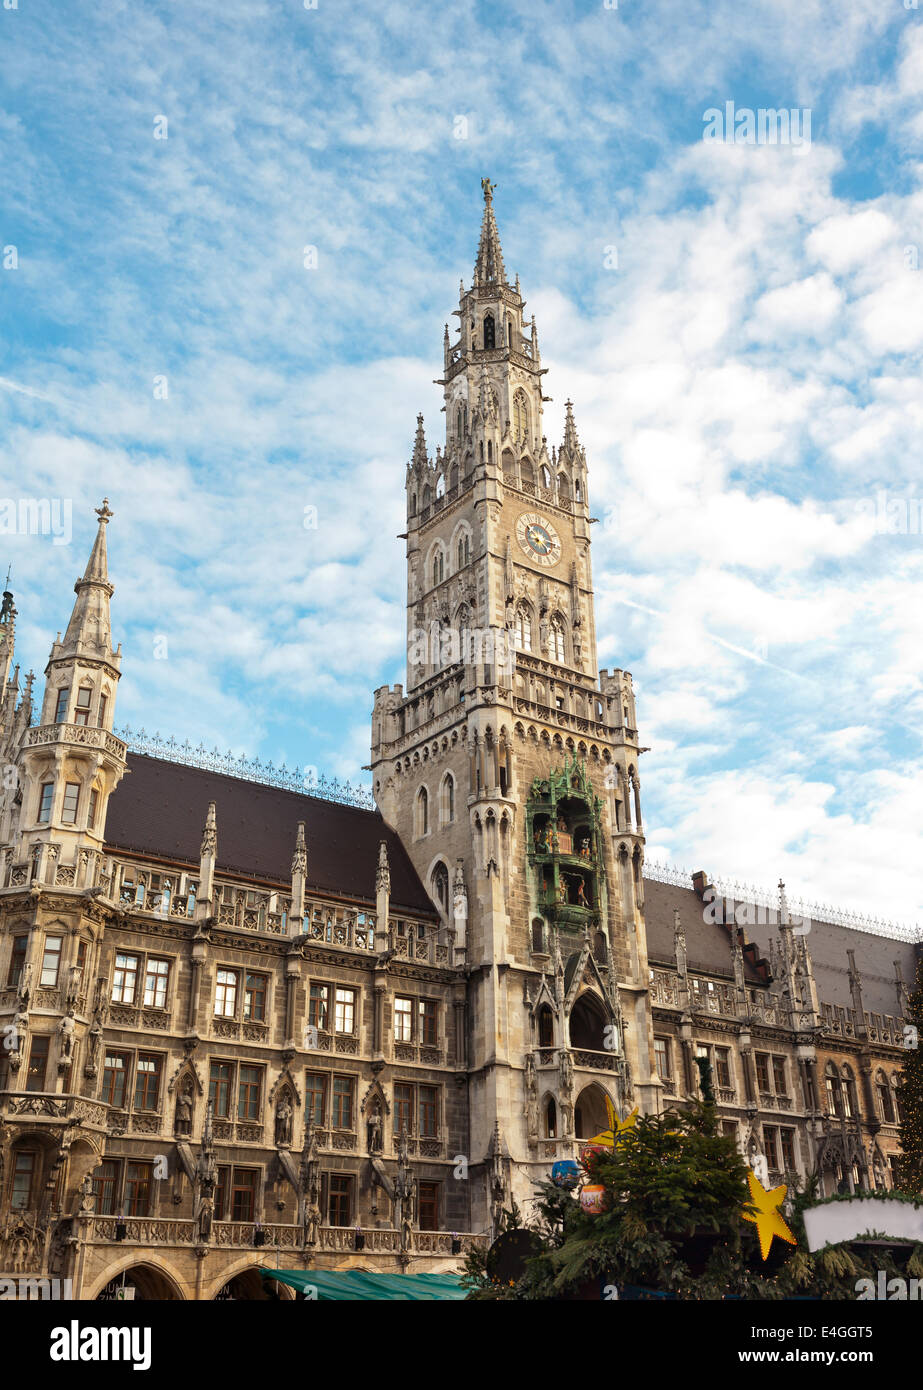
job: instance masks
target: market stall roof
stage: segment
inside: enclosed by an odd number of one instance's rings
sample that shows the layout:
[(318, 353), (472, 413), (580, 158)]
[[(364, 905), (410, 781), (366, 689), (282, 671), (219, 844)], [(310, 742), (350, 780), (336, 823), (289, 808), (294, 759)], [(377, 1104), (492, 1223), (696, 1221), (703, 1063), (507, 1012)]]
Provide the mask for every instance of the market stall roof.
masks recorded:
[(263, 1268), (260, 1272), (264, 1280), (273, 1280), (287, 1285), (320, 1301), (392, 1301), (397, 1300), (418, 1301), (445, 1300), (460, 1301), (465, 1299), (468, 1291), (461, 1285), (461, 1276), (435, 1273), (389, 1274), (354, 1269), (335, 1271), (303, 1270), (277, 1270)]

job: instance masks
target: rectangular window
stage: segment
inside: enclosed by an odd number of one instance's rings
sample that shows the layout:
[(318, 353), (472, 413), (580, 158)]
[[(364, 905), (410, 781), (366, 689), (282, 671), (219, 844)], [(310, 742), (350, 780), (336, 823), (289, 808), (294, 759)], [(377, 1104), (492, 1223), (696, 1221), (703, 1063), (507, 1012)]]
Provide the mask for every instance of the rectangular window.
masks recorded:
[(394, 1001), (394, 1036), (396, 1042), (408, 1043), (412, 1041), (413, 1003), (409, 998), (396, 997)]
[(419, 1091), (420, 1125), (420, 1136), (426, 1138), (437, 1138), (438, 1127), (437, 1110), (438, 1093), (436, 1087), (426, 1086), (420, 1086)]
[(229, 1198), (231, 1170), (229, 1166), (219, 1166), (215, 1189), (214, 1220), (227, 1220), (228, 1202)]
[(340, 1034), (353, 1034), (355, 1029), (355, 1005), (356, 991), (349, 989), (337, 988), (335, 994), (335, 1031)]
[(439, 1184), (435, 1182), (421, 1182), (418, 1186), (418, 1209), (419, 1229), (425, 1231), (435, 1231), (439, 1229)]
[(129, 1161), (126, 1166), (124, 1215), (129, 1216), (144, 1216), (149, 1213), (151, 1189), (152, 1164), (144, 1162)]
[(116, 1108), (123, 1108), (125, 1101), (128, 1070), (128, 1060), (125, 1054), (113, 1053), (106, 1053), (105, 1058), (101, 1099), (107, 1104)]
[(763, 1125), (764, 1150), (769, 1168), (774, 1171), (779, 1171), (779, 1159), (776, 1127)]
[(216, 1118), (230, 1118), (230, 1100), (233, 1077), (233, 1065), (225, 1062), (212, 1062), (210, 1069), (209, 1097), (213, 1105), (213, 1112)]
[(231, 1215), (233, 1221), (251, 1222), (254, 1218), (257, 1184), (257, 1170), (239, 1168), (235, 1167), (233, 1171)]
[(759, 1053), (755, 1053), (755, 1060), (758, 1089), (762, 1093), (768, 1093), (770, 1088), (769, 1085), (769, 1059), (767, 1054)]
[(41, 968), (40, 983), (42, 987), (53, 987), (57, 985), (60, 965), (63, 938), (57, 937), (47, 937), (45, 941)]
[(117, 1003), (129, 1005), (134, 1003), (136, 990), (138, 971), (138, 956), (122, 953), (116, 953), (111, 999), (113, 1003)]
[(24, 967), (28, 943), (28, 935), (13, 937), (11, 956), (7, 982), (8, 987), (18, 987)]
[(88, 725), (89, 721), (90, 704), (92, 693), (91, 688), (79, 688), (78, 690), (73, 722), (77, 725), (84, 727)]
[(794, 1145), (795, 1133), (793, 1128), (783, 1127), (780, 1131), (782, 1163), (783, 1169), (792, 1172), (796, 1171), (795, 1149)]
[(265, 1022), (268, 984), (268, 976), (247, 972), (246, 978), (244, 1004), (244, 1020)]
[(655, 1037), (655, 1059), (657, 1071), (660, 1078), (664, 1083), (668, 1083), (672, 1080), (670, 1039)]
[(38, 823), (43, 824), (50, 822), (54, 787), (53, 781), (42, 784), (40, 792), (40, 804), (38, 814)]
[(336, 1076), (333, 1079), (333, 1112), (332, 1123), (334, 1128), (348, 1130), (352, 1128), (353, 1099), (354, 1081), (352, 1077)]
[(345, 1175), (331, 1174), (329, 1181), (329, 1225), (342, 1227), (351, 1225), (352, 1213), (352, 1199), (353, 1177)]
[(45, 1084), (50, 1040), (48, 1035), (40, 1035), (32, 1037), (27, 1075), (27, 1092), (42, 1092), (45, 1088)]
[(80, 786), (79, 783), (67, 782), (65, 786), (61, 815), (62, 824), (69, 825), (76, 825)]
[(101, 694), (99, 700), (98, 726), (105, 728), (106, 724), (107, 702), (108, 704), (107, 695)]
[(236, 971), (224, 969), (218, 969), (216, 978), (215, 1015), (219, 1017), (232, 1018), (236, 1017), (238, 983), (238, 975)]
[(31, 1205), (32, 1194), (37, 1155), (35, 1151), (17, 1150), (13, 1166), (11, 1197), (11, 1206), (13, 1210), (27, 1210)]
[(115, 1215), (117, 1208), (117, 1202), (120, 1174), (120, 1164), (118, 1160), (106, 1159), (102, 1164), (98, 1175), (93, 1178), (93, 1184), (96, 1197), (96, 1212), (101, 1215)]
[(160, 1083), (161, 1059), (157, 1056), (146, 1054), (139, 1054), (137, 1062), (134, 1107), (137, 1110), (155, 1111), (158, 1107)]
[(237, 1119), (247, 1121), (254, 1121), (259, 1119), (262, 1077), (262, 1069), (256, 1066), (248, 1065), (241, 1065), (239, 1074)]
[(90, 792), (87, 823), (88, 829), (94, 829), (96, 824), (99, 794), (98, 789), (94, 787)]
[(327, 1031), (328, 1021), (329, 987), (325, 985), (312, 983), (310, 988), (309, 1011), (309, 1023), (321, 1032)]
[(729, 1049), (718, 1046), (715, 1050), (715, 1067), (717, 1086), (727, 1089), (731, 1088), (730, 1054)]
[(323, 1127), (325, 1123), (326, 1099), (326, 1078), (323, 1074), (310, 1073), (306, 1074), (306, 1115), (316, 1127)]
[(60, 723), (66, 722), (69, 699), (69, 689), (60, 689), (57, 694), (57, 699), (54, 723)]
[(420, 1042), (426, 1046), (437, 1046), (437, 1001), (421, 1000), (419, 1004), (420, 1030)]
[(166, 1004), (170, 965), (168, 960), (157, 958), (149, 958), (146, 965), (144, 995), (144, 1006), (160, 1009), (164, 1009)]
[(409, 1135), (413, 1134), (413, 1087), (405, 1083), (396, 1083), (394, 1087), (394, 1132), (397, 1137), (404, 1131)]
[(787, 1089), (785, 1063), (784, 1057), (777, 1056), (773, 1056), (772, 1061), (773, 1077), (775, 1093), (780, 1096), (787, 1096)]

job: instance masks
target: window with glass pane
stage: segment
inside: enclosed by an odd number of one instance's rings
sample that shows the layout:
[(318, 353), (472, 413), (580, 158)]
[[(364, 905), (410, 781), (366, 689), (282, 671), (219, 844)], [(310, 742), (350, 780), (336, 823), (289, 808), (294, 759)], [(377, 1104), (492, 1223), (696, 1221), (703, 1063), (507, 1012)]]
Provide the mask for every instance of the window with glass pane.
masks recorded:
[(306, 1077), (306, 1115), (315, 1126), (323, 1127), (325, 1123), (325, 1101), (326, 1079), (323, 1074), (308, 1073)]
[(341, 1129), (352, 1129), (353, 1102), (353, 1077), (336, 1076), (333, 1080), (333, 1127)]
[(426, 1046), (435, 1046), (437, 1042), (437, 1006), (436, 1001), (422, 1000), (419, 1004), (420, 1032), (420, 1041)]
[(262, 1068), (248, 1065), (241, 1065), (239, 1074), (238, 1097), (238, 1119), (253, 1121), (259, 1118), (262, 1075)]
[(244, 1009), (244, 1020), (265, 1021), (268, 977), (262, 974), (247, 973), (246, 978)]
[(408, 998), (396, 997), (394, 1001), (394, 1037), (397, 1042), (409, 1043), (412, 1039), (413, 1002)]
[(99, 702), (98, 723), (100, 727), (105, 727), (106, 723), (107, 702), (108, 704), (107, 696), (103, 694), (100, 697)]
[(37, 1162), (37, 1152), (19, 1149), (15, 1155), (13, 1170), (11, 1201), (12, 1210), (24, 1210), (30, 1208), (35, 1171)]
[(45, 941), (41, 970), (40, 982), (43, 987), (53, 987), (57, 984), (62, 948), (62, 937), (47, 937)]
[(409, 1136), (413, 1133), (413, 1088), (410, 1084), (402, 1083), (396, 1083), (394, 1089), (394, 1133), (398, 1136), (405, 1130)]
[(161, 1061), (159, 1057), (147, 1054), (138, 1054), (134, 1105), (136, 1110), (157, 1110), (159, 1097)]
[(718, 1047), (715, 1051), (715, 1064), (717, 1085), (726, 1089), (731, 1087), (730, 1056), (729, 1049)]
[(254, 1219), (257, 1179), (257, 1170), (245, 1169), (235, 1167), (233, 1170), (231, 1220), (248, 1222)]
[(137, 983), (139, 961), (137, 956), (121, 953), (116, 954), (111, 998), (113, 1003), (130, 1004), (134, 1003)]
[(125, 1202), (124, 1215), (129, 1216), (143, 1216), (149, 1214), (151, 1186), (152, 1164), (143, 1162), (128, 1162), (126, 1166), (125, 1189)]
[(796, 1167), (794, 1141), (795, 1133), (793, 1129), (786, 1127), (780, 1129), (780, 1133), (783, 1168), (789, 1171), (795, 1171)]
[(101, 1098), (105, 1103), (116, 1108), (122, 1108), (125, 1102), (126, 1086), (128, 1071), (128, 1064), (126, 1055), (117, 1053), (107, 1053), (105, 1057)]
[(10, 963), (7, 982), (9, 987), (15, 987), (19, 985), (26, 957), (28, 942), (28, 937), (24, 935), (13, 938)]
[(73, 722), (77, 725), (85, 727), (89, 722), (90, 705), (92, 692), (90, 688), (80, 688), (78, 690)]
[(438, 1093), (435, 1087), (421, 1086), (419, 1092), (420, 1114), (420, 1136), (433, 1138), (437, 1136), (437, 1103)]
[(80, 787), (78, 783), (67, 782), (65, 786), (61, 814), (62, 824), (71, 825), (76, 824)]
[(54, 723), (61, 723), (66, 722), (69, 699), (69, 693), (68, 689), (60, 689), (57, 694), (55, 717)]
[(216, 980), (215, 1015), (219, 1017), (233, 1018), (236, 1014), (236, 1009), (238, 985), (238, 975), (235, 971), (224, 969), (218, 969)]
[(222, 1220), (227, 1219), (228, 1204), (229, 1198), (231, 1170), (229, 1166), (218, 1166), (214, 1203), (214, 1220)]
[(779, 1166), (777, 1138), (777, 1131), (776, 1127), (763, 1125), (764, 1147), (764, 1151), (770, 1169), (777, 1171)]
[(332, 1174), (329, 1180), (329, 1224), (333, 1226), (347, 1226), (351, 1224), (353, 1180), (351, 1176)]
[(671, 1081), (670, 1052), (669, 1040), (664, 1038), (655, 1038), (655, 1058), (658, 1074), (663, 1082)]
[(787, 1088), (785, 1066), (785, 1058), (773, 1055), (772, 1061), (774, 1085), (776, 1094), (783, 1096), (787, 1094)]
[(32, 1038), (27, 1076), (27, 1091), (44, 1091), (45, 1085), (50, 1037), (40, 1035)]
[(325, 985), (312, 983), (310, 988), (309, 1011), (309, 1023), (320, 1031), (326, 1031), (328, 1027), (329, 986)]
[(38, 822), (43, 824), (49, 822), (51, 814), (54, 786), (53, 782), (42, 783), (40, 794), (40, 800), (38, 816)]
[(91, 788), (90, 795), (87, 822), (89, 830), (95, 828), (98, 808), (99, 793), (97, 788)]
[(169, 961), (157, 958), (149, 958), (146, 963), (144, 1001), (145, 1006), (161, 1009), (166, 1008), (167, 989), (169, 977)]
[(115, 1215), (120, 1175), (120, 1164), (118, 1160), (105, 1159), (93, 1180), (93, 1185), (96, 1198), (96, 1213), (103, 1215)]
[(769, 1092), (769, 1071), (768, 1064), (769, 1060), (767, 1054), (755, 1053), (755, 1060), (758, 1087), (761, 1092)]
[(222, 1062), (212, 1062), (210, 1068), (209, 1097), (212, 1102), (214, 1115), (218, 1118), (229, 1118), (231, 1089), (233, 1078), (233, 1064)]
[(439, 1184), (434, 1182), (420, 1182), (418, 1186), (418, 1211), (419, 1229), (425, 1231), (434, 1231), (439, 1229)]
[(355, 1025), (355, 991), (350, 989), (343, 989), (337, 988), (335, 996), (335, 1032), (343, 1034), (353, 1034)]

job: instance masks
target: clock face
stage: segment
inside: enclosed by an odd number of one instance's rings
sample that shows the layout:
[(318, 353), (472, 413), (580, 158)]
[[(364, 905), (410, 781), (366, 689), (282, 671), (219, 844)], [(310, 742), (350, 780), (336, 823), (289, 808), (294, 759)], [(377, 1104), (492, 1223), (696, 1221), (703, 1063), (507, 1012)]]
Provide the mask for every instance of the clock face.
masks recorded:
[(546, 567), (554, 566), (561, 557), (561, 543), (558, 535), (549, 519), (541, 514), (533, 513), (525, 513), (518, 518), (516, 525), (517, 540), (525, 554), (532, 560)]

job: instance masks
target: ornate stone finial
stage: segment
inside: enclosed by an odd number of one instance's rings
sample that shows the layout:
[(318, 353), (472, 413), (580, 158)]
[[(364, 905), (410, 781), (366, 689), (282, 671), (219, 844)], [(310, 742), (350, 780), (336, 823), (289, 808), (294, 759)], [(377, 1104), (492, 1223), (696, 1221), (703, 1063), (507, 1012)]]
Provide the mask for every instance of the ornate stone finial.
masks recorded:
[(779, 892), (779, 920), (780, 926), (789, 926), (789, 918), (785, 888), (784, 882), (780, 879), (778, 884)]
[(378, 865), (376, 880), (376, 888), (378, 892), (384, 891), (390, 893), (390, 874), (387, 850), (387, 843), (384, 839), (380, 843)]
[(296, 844), (291, 867), (292, 875), (306, 873), (307, 861), (305, 833), (305, 823), (301, 820), (297, 825)]
[(484, 177), (480, 180), (485, 203), (490, 203), (492, 199), (492, 194), (498, 185), (491, 183), (490, 178)]
[(114, 514), (109, 508), (108, 503), (108, 498), (104, 498), (103, 503), (101, 508), (94, 509), (96, 514), (100, 519), (100, 524), (107, 524)]
[(201, 858), (216, 856), (217, 849), (216, 802), (210, 802), (208, 808), (201, 847)]

